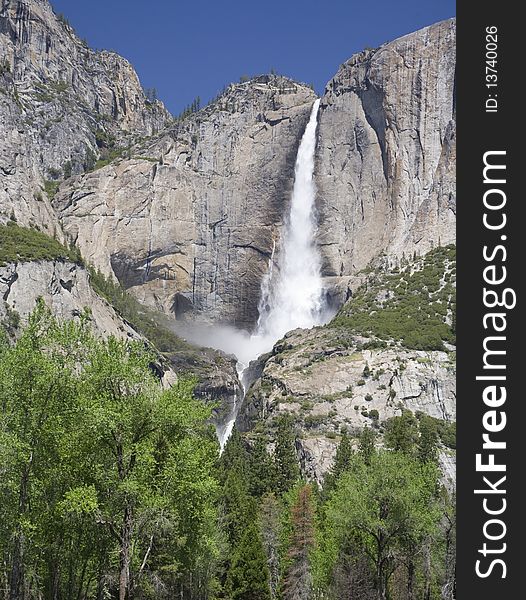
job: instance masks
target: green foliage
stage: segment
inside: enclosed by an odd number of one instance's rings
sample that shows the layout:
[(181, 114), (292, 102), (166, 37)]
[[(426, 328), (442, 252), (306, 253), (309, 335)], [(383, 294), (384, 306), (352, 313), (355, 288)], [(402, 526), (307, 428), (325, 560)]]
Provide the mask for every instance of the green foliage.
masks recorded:
[(350, 439), (346, 432), (342, 436), (336, 452), (334, 463), (332, 467), (325, 477), (323, 492), (325, 496), (333, 489), (336, 483), (341, 476), (350, 466), (353, 454), (353, 451)]
[(5, 225), (0, 225), (0, 266), (12, 262), (36, 261), (41, 260), (68, 260), (80, 264), (82, 263), (80, 255), (76, 248), (72, 248), (68, 249), (55, 239), (42, 232), (32, 229), (19, 226), (11, 220)]
[(216, 550), (216, 525), (215, 500), (218, 489), (213, 473), (218, 448), (207, 423), (211, 410), (192, 397), (193, 381), (181, 380), (167, 391), (149, 369), (152, 357), (141, 344), (109, 338), (106, 342), (95, 338), (87, 328), (87, 320), (58, 324), (41, 301), (15, 344), (1, 347), (0, 374), (0, 470), (3, 476), (0, 491), (0, 552), (3, 566), (0, 585), (13, 596), (47, 597), (51, 585), (59, 597), (80, 597), (95, 598), (100, 593), (106, 597), (129, 596), (133, 580), (135, 597), (149, 597), (152, 581), (173, 593), (188, 593), (192, 580), (212, 563)]
[(419, 426), (420, 436), (418, 440), (417, 449), (418, 458), (422, 462), (426, 462), (431, 461), (436, 462), (438, 457), (438, 447), (439, 441), (438, 428), (435, 419), (425, 415), (419, 420)]
[(363, 460), (365, 464), (370, 465), (372, 458), (376, 452), (375, 444), (376, 440), (376, 434), (374, 430), (366, 426), (362, 431), (360, 435), (359, 442), (359, 453)]
[(99, 150), (99, 158), (89, 149), (85, 167), (87, 171), (96, 170), (105, 167), (115, 160), (122, 157), (126, 150), (126, 148), (117, 146), (117, 141), (114, 136), (103, 129), (98, 129), (94, 131), (95, 138), (95, 142)]
[(229, 596), (233, 600), (271, 600), (269, 570), (267, 564), (267, 558), (264, 551), (259, 530), (256, 524), (252, 523), (245, 530), (235, 550), (232, 560), (232, 564), (228, 574), (226, 586)]
[(266, 448), (266, 445), (262, 437), (258, 437), (251, 449), (248, 455), (248, 485), (251, 496), (258, 498), (273, 491), (277, 475), (274, 463)]
[(419, 435), (418, 428), (418, 421), (410, 410), (404, 410), (401, 416), (397, 416), (387, 420), (385, 434), (385, 442), (388, 448), (410, 455), (414, 452)]
[(50, 200), (52, 200), (56, 194), (60, 185), (60, 181), (49, 180), (45, 180), (44, 183), (44, 188), (47, 195)]
[(448, 447), (452, 449), (456, 449), (456, 422), (452, 422), (440, 421), (437, 428), (439, 436), (443, 444)]
[(278, 422), (276, 437), (275, 459), (276, 469), (276, 489), (281, 493), (288, 491), (300, 478), (299, 466), (295, 448), (295, 436), (293, 424), (291, 418), (287, 416), (282, 416)]
[(454, 245), (434, 249), (423, 258), (395, 273), (380, 272), (370, 275), (366, 283), (359, 288), (350, 301), (340, 311), (331, 324), (332, 327), (342, 327), (364, 335), (372, 335), (383, 340), (393, 339), (399, 341), (408, 348), (423, 350), (444, 350), (444, 342), (455, 343), (454, 325), (456, 305), (454, 288), (456, 251)]
[(72, 165), (71, 161), (66, 161), (63, 168), (63, 174), (65, 179), (71, 177), (72, 173)]
[(378, 410), (374, 409), (373, 409), (369, 411), (369, 414), (370, 418), (377, 422), (379, 419), (379, 414)]
[(456, 422), (451, 422), (429, 416), (417, 410), (416, 416), (420, 423), (420, 428), (422, 429), (421, 425), (423, 420), (427, 420), (435, 428), (441, 442), (447, 447), (452, 449), (456, 449)]
[(185, 107), (181, 113), (175, 117), (175, 121), (180, 121), (185, 119), (189, 116), (197, 112), (201, 109), (201, 100), (199, 96), (192, 101), (192, 103)]
[(161, 352), (169, 353), (177, 350), (190, 348), (188, 344), (167, 328), (160, 323), (160, 315), (148, 309), (141, 304), (118, 283), (107, 277), (100, 271), (88, 266), (91, 286), (101, 296), (106, 299), (125, 320), (132, 324), (134, 328), (145, 336)]
[(376, 591), (375, 598), (400, 597), (388, 595), (390, 580), (396, 566), (395, 557), (413, 557), (416, 548), (422, 547), (430, 536), (438, 535), (441, 516), (437, 496), (438, 469), (430, 463), (424, 465), (403, 453), (384, 451), (371, 455), (370, 464), (366, 463), (361, 456), (355, 455), (349, 468), (341, 477), (323, 509), (323, 530), (320, 538), (320, 546), (316, 554), (316, 569), (318, 586), (327, 586), (332, 579), (340, 554), (351, 547), (355, 557), (362, 556)]

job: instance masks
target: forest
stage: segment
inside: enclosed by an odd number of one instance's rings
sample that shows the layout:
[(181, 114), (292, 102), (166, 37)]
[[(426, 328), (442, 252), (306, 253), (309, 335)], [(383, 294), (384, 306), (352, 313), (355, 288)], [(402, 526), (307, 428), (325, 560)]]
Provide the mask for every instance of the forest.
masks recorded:
[(21, 332), (19, 322), (3, 323), (0, 345), (0, 556), (0, 594), (3, 599), (98, 600), (106, 599), (271, 600), (425, 600), (454, 598), (455, 526), (454, 498), (442, 484), (437, 455), (441, 444), (438, 420), (408, 411), (387, 421), (382, 442), (372, 428), (365, 428), (357, 439), (342, 434), (335, 462), (322, 487), (302, 479), (295, 446), (298, 433), (292, 420), (283, 414), (271, 439), (263, 435), (249, 438), (234, 431), (221, 457), (210, 418), (212, 407), (193, 397), (194, 380), (184, 377), (166, 389), (158, 377), (158, 357), (145, 342), (97, 338), (91, 331), (89, 309), (74, 321), (58, 322), (41, 300)]

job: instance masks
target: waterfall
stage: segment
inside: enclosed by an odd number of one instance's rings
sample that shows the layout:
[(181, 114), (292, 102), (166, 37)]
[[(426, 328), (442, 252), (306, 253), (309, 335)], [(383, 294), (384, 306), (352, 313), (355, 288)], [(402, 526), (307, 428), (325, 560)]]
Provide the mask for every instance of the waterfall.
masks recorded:
[[(283, 235), (277, 257), (275, 257), (275, 245), (269, 264), (269, 269), (261, 284), (261, 296), (258, 308), (259, 316), (255, 331), (251, 336), (248, 349), (239, 357), (238, 371), (243, 387), (245, 387), (244, 374), (250, 362), (262, 354), (271, 350), (275, 343), (289, 331), (298, 328), (308, 328), (325, 323), (329, 317), (325, 305), (321, 274), (321, 262), (319, 253), (314, 240), (317, 227), (315, 208), (316, 189), (313, 178), (317, 123), (317, 118), (320, 100), (318, 98), (314, 104), (298, 150), (295, 166), (295, 177), (289, 214), (285, 222)], [(222, 450), (233, 428), (235, 418), (227, 424), (219, 438)]]
[(287, 332), (296, 328), (309, 328), (320, 323), (323, 310), (323, 291), (320, 270), (320, 257), (314, 241), (317, 226), (315, 214), (315, 199), (316, 191), (313, 179), (318, 107), (321, 100), (317, 99), (313, 106), (310, 117), (299, 147), (295, 167), (295, 178), (291, 201), (290, 213), (286, 221), (282, 245), (278, 258), (276, 270), (269, 270), (269, 281), (263, 281), (257, 328), (254, 337), (264, 339), (268, 349)]

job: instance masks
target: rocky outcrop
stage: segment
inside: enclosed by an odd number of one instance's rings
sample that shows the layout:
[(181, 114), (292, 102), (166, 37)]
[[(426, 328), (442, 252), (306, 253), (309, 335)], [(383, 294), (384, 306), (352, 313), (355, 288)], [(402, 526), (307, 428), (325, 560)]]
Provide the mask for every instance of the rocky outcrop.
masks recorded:
[(316, 162), (316, 177), (320, 226), (318, 239), (322, 250), (324, 274), (329, 277), (351, 275), (362, 269), (382, 253), (398, 257), (423, 254), (436, 245), (452, 243), (455, 237), (455, 20), (451, 19), (431, 26), (386, 44), (375, 50), (366, 50), (354, 56), (341, 66), (337, 74), (328, 84), (321, 101)]
[(8, 264), (0, 268), (0, 321), (8, 318), (9, 312), (18, 314), (23, 324), (35, 306), (38, 298), (42, 298), (57, 318), (65, 320), (79, 317), (87, 307), (91, 311), (90, 320), (94, 330), (104, 337), (111, 335), (121, 338), (139, 339), (137, 332), (119, 316), (109, 304), (94, 292), (90, 285), (88, 272), (81, 266), (74, 263), (57, 260), (55, 261), (39, 261)]
[(275, 347), (271, 357), (267, 361), (260, 377), (248, 391), (236, 421), (237, 427), (242, 431), (251, 431), (259, 422), (258, 429), (272, 431), (276, 416), (285, 413), (292, 414), (301, 434), (297, 442), (298, 455), (305, 474), (319, 481), (332, 463), (339, 436), (343, 430), (354, 436), (366, 426), (382, 429), (382, 423), (390, 417), (401, 415), (402, 410), (419, 411), (439, 419), (451, 422), (456, 420), (455, 356), (452, 352), (410, 350), (393, 342), (384, 348), (375, 348), (370, 339), (352, 335), (346, 330), (323, 326), (308, 331), (298, 330), (290, 333)]
[(3, 181), (0, 190), (0, 222), (4, 222), (12, 214), (22, 223), (39, 225), (51, 232), (58, 227), (44, 187), (44, 180), (58, 181), (93, 167), (105, 144), (121, 147), (131, 144), (139, 136), (151, 135), (163, 127), (171, 118), (159, 101), (148, 101), (135, 72), (129, 62), (112, 52), (95, 52), (79, 39), (63, 17), (58, 17), (47, 0), (4, 0), (0, 9), (0, 137), (2, 141), (0, 152), (0, 173)]
[(181, 122), (157, 140), (132, 148), (132, 157), (80, 177), (63, 186), (56, 198), (55, 205), (67, 235), (76, 242), (85, 258), (109, 275), (114, 275), (141, 301), (179, 319), (190, 316), (204, 320), (234, 324), (240, 327), (250, 327), (256, 320), (261, 278), (267, 268), (290, 198), (297, 148), (315, 97), (313, 90), (282, 77), (264, 76), (228, 88), (216, 102)]

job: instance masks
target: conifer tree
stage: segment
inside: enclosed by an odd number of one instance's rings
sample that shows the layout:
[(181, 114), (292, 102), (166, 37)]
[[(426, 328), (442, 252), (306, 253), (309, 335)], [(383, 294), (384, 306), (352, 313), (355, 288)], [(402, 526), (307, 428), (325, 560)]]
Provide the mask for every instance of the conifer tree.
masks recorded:
[(259, 498), (268, 492), (272, 491), (274, 487), (276, 479), (276, 472), (274, 463), (270, 455), (267, 451), (265, 442), (260, 436), (248, 454), (248, 480), (249, 490), (252, 495)]
[(283, 493), (289, 490), (300, 478), (300, 474), (295, 447), (295, 440), (293, 426), (289, 416), (283, 416), (280, 420), (278, 424), (275, 453), (276, 475), (276, 487), (279, 493)]
[(264, 551), (259, 531), (256, 522), (252, 522), (245, 530), (234, 550), (231, 566), (228, 573), (226, 587), (229, 600), (270, 600), (269, 573), (266, 555)]
[(337, 449), (334, 464), (331, 469), (327, 474), (324, 481), (323, 490), (323, 496), (327, 498), (327, 495), (333, 488), (341, 475), (349, 466), (353, 452), (353, 451), (349, 437), (347, 433), (343, 433), (342, 437)]
[(366, 426), (362, 431), (360, 436), (359, 445), (359, 452), (363, 459), (365, 463), (369, 465), (371, 461), (371, 459), (375, 452), (375, 444), (376, 434), (374, 430)]

